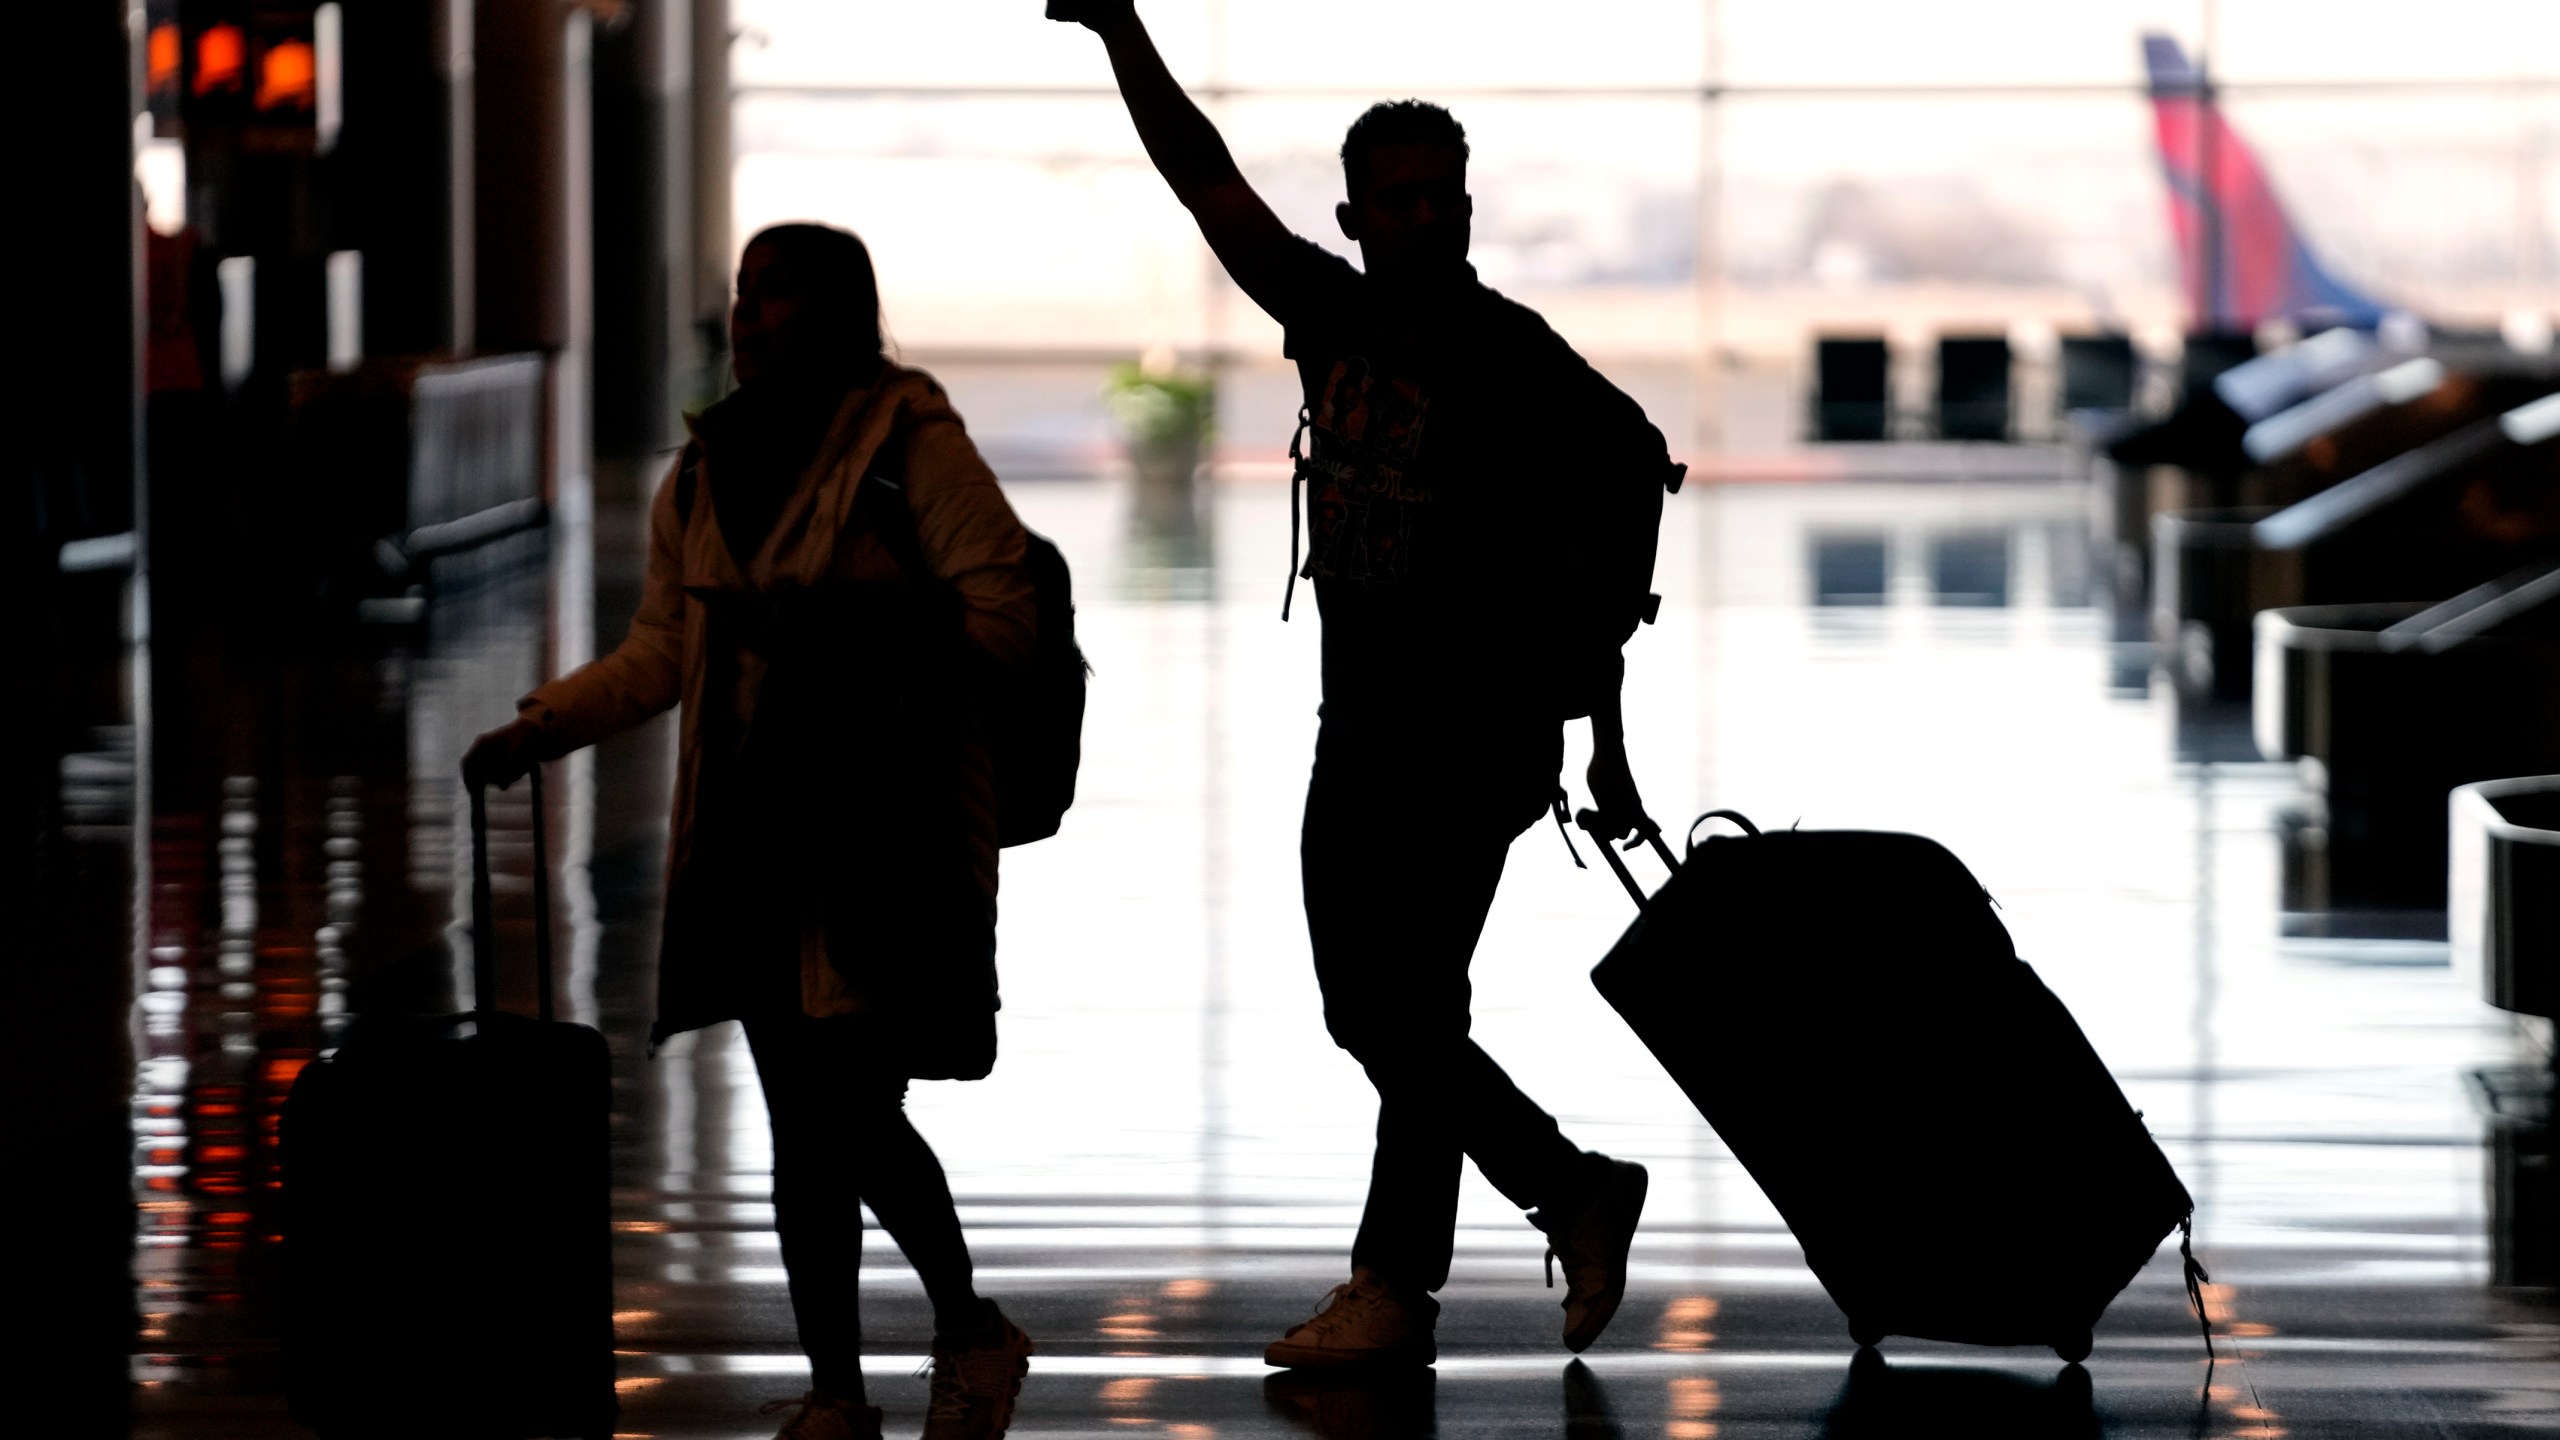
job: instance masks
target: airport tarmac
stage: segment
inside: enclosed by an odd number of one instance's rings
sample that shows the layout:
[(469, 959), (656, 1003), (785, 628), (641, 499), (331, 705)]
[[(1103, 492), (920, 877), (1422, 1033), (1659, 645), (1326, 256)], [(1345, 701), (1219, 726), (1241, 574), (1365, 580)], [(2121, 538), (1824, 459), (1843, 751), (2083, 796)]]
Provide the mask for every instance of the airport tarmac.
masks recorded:
[[(1994, 894), (2021, 953), (2074, 1011), (2192, 1190), (2220, 1361), (2209, 1369), (2170, 1244), (2108, 1313), (2083, 1376), (2049, 1354), (1891, 1341), (1865, 1366), (1770, 1205), (1585, 978), (1630, 912), (1605, 870), (1575, 868), (1551, 825), (1520, 837), (1475, 966), (1477, 1037), (1586, 1146), (1646, 1162), (1654, 1178), (1625, 1311), (1580, 1362), (1561, 1349), (1537, 1233), (1470, 1171), (1435, 1373), (1370, 1384), (1272, 1378), (1259, 1351), (1340, 1280), (1367, 1170), (1372, 1093), (1323, 1032), (1297, 895), (1296, 824), (1315, 723), (1317, 624), (1278, 618), (1289, 544), (1286, 487), (1258, 477), (1212, 484), (1199, 535), (1132, 535), (1130, 487), (1114, 477), (1024, 482), (1014, 502), (1078, 567), (1080, 632), (1095, 669), (1080, 798), (1061, 836), (1004, 857), (1002, 1062), (985, 1083), (918, 1085), (909, 1108), (946, 1163), (986, 1290), (1036, 1338), (1016, 1436), (1663, 1436), (1673, 1440), (1902, 1434), (2223, 1438), (2522, 1435), (2560, 1430), (2560, 1312), (2549, 1291), (2492, 1287), (2491, 1154), (2465, 1088), (2472, 1069), (2516, 1063), (2523, 1043), (2437, 944), (2281, 939), (2275, 815), (2301, 792), (2284, 767), (2177, 761), (2169, 699), (2120, 694), (2086, 562), (2089, 504), (2059, 455), (1998, 481), (1697, 484), (1668, 503), (1659, 575), (1663, 617), (1629, 646), (1629, 744), (1653, 814), (1674, 831), (1711, 806), (1777, 826), (1913, 829), (1947, 842)], [(636, 591), (637, 517), (567, 506), (556, 532), (452, 563), (421, 625), (262, 662), (196, 667), (190, 754), (148, 797), (150, 951), (143, 1036), (142, 1436), (293, 1436), (278, 1393), (273, 1284), (273, 1114), (294, 1071), (367, 1005), (430, 1004), (466, 969), (444, 943), (462, 874), (458, 754), (542, 673), (617, 637)], [(768, 1203), (769, 1143), (745, 1045), (727, 1025), (645, 1052), (670, 730), (664, 722), (560, 766), (551, 791), (566, 1003), (613, 1041), (619, 1435), (766, 1436), (756, 1405), (803, 1389)], [(921, 1424), (929, 1316), (912, 1274), (874, 1226), (866, 1298), (871, 1389), (896, 1436)], [(2004, 1248), (1990, 1196), (1980, 1231), (1945, 1235), (1995, 1288), (2035, 1260)], [(521, 786), (495, 807), (502, 868), (521, 878), (530, 859)], [(382, 1303), (464, 1277), (403, 1271), (399, 1236), (383, 1236)], [(1380, 814), (1381, 854), (1434, 844), (1431, 814)], [(434, 1387), (439, 1356), (417, 1355), (399, 1384)], [(2000, 1127), (1982, 1113), (1914, 1123)]]

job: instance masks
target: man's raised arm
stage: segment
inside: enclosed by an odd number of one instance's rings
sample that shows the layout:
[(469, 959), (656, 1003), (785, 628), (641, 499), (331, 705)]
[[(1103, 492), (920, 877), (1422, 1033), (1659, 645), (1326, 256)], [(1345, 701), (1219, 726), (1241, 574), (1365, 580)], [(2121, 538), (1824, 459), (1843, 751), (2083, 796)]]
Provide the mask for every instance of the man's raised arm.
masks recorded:
[(1080, 21), (1103, 39), (1123, 98), (1150, 159), (1197, 222), (1212, 249), (1235, 282), (1267, 312), (1286, 323), (1291, 288), (1288, 279), (1297, 241), (1246, 181), (1218, 131), (1173, 78), (1136, 13), (1134, 0), (1063, 0), (1050, 6), (1051, 15)]

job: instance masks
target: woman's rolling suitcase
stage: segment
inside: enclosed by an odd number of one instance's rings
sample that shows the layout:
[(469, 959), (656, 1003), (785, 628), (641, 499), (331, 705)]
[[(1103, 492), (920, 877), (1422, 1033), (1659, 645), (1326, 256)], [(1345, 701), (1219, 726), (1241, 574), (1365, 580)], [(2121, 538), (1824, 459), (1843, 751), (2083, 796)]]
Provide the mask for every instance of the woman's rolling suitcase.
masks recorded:
[(285, 1366), (292, 1415), (323, 1437), (435, 1437), (440, 1440), (612, 1435), (615, 1411), (608, 1149), (610, 1082), (606, 1043), (594, 1028), (552, 1020), (548, 902), (539, 769), (533, 775), (534, 897), (540, 1019), (499, 1012), (484, 795), (472, 791), (474, 1010), (444, 1017), (367, 1017), (351, 1027), (339, 1049), (300, 1072), (283, 1111)]
[[(2048, 1345), (2069, 1362), (2086, 1357), (2100, 1313), (2193, 1211), (2188, 1193), (2068, 1012), (2018, 957), (1984, 890), (1952, 853), (1920, 836), (1866, 832), (1761, 832), (1727, 812), (1749, 834), (1691, 840), (1685, 864), (1656, 835), (1649, 839), (1673, 875), (1649, 900), (1604, 839), (1602, 852), (1640, 906), (1641, 914), (1593, 972), (1594, 984), (1647, 1044), (1779, 1210), (1862, 1347), (1891, 1334), (1986, 1345)], [(2190, 1300), (2203, 1273), (2188, 1255)]]

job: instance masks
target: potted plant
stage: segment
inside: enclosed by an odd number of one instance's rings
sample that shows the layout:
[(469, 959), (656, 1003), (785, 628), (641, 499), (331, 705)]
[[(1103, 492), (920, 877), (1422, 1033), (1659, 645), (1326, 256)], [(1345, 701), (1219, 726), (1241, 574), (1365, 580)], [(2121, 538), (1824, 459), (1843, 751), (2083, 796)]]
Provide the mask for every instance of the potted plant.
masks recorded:
[(1106, 388), (1106, 401), (1121, 434), (1134, 473), (1133, 540), (1159, 564), (1180, 569), (1200, 568), (1207, 562), (1204, 528), (1195, 490), (1196, 475), (1214, 428), (1216, 389), (1212, 376), (1178, 370), (1169, 353), (1158, 351), (1139, 361), (1115, 365)]

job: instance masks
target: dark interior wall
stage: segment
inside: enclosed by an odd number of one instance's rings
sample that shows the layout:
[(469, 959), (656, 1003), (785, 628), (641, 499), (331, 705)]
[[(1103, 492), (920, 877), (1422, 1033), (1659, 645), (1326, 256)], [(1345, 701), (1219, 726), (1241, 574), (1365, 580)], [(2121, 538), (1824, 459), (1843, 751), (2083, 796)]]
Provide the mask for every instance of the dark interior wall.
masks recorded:
[(23, 349), (14, 368), (13, 399), (21, 414), (43, 418), (18, 436), (11, 465), (28, 469), (35, 522), (52, 539), (120, 532), (133, 526), (139, 251), (139, 194), (132, 178), (134, 80), (122, 5), (112, 0), (69, 0), (25, 8), (20, 54), (45, 57), (44, 113), (25, 122), (41, 128), (17, 148), (14, 191), (46, 225), (17, 294)]
[(692, 318), (694, 204), (691, 85), (693, 30), (688, 0), (643, 0), (627, 21), (597, 34), (594, 61), (594, 278), (596, 290), (595, 436), (601, 484), (610, 484), (617, 458), (639, 462), (676, 444), (682, 433), (678, 415), (698, 363)]
[(469, 323), (456, 324), (457, 309), (468, 309), (468, 246), (455, 244), (458, 227), (467, 235), (469, 212), (471, 7), (466, 0), (404, 0), (346, 6), (344, 118), (334, 157), (346, 242), (364, 252), (365, 351), (377, 355), (424, 354), (469, 347)]
[(128, 1413), (127, 1357), (134, 1333), (130, 1006), (130, 842), (75, 845), (63, 824), (62, 757), (93, 745), (94, 728), (130, 723), (131, 694), (122, 685), (123, 576), (60, 576), (53, 561), (61, 541), (136, 528), (139, 207), (131, 166), (139, 82), (122, 0), (65, 0), (15, 9), (17, 53), (42, 58), (40, 133), (25, 133), (14, 184), (46, 226), (16, 299), (24, 328), (12, 399), (29, 418), (10, 448), (9, 575), (23, 602), (13, 697), (36, 697), (37, 734), (9, 747), (9, 872), (21, 898), (0, 963), (15, 1024), (0, 1052), (0, 1098), (14, 1118), (14, 1181), (0, 1198), (0, 1227), (30, 1239), (16, 1284), (40, 1306), (9, 1356), (23, 1393), (44, 1396), (55, 1434), (123, 1435)]
[(726, 369), (726, 322), (730, 291), (733, 156), (729, 57), (731, 49), (730, 0), (691, 0), (693, 33), (690, 100), (694, 182), (691, 304), (688, 318), (697, 336), (696, 398), (706, 398), (719, 389)]
[(570, 293), (571, 211), (583, 197), (585, 177), (569, 163), (575, 139), (583, 136), (585, 119), (571, 112), (572, 37), (561, 6), (506, 0), (478, 0), (474, 7), (473, 138), (475, 273), (473, 279), (476, 348), (483, 351), (560, 350), (572, 344), (577, 313)]

